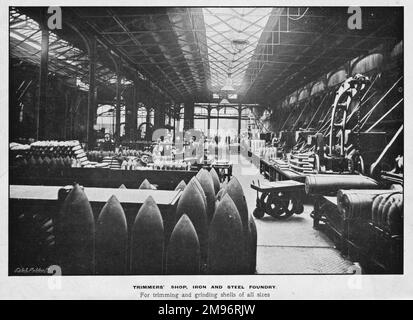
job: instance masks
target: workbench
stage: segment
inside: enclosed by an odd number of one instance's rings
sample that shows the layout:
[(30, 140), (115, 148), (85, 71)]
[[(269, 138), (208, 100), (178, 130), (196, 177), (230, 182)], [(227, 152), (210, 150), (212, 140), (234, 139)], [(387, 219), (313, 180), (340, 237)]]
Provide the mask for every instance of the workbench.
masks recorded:
[(86, 187), (117, 188), (123, 184), (126, 188), (135, 189), (139, 188), (140, 184), (146, 179), (152, 184), (156, 185), (159, 190), (174, 190), (181, 180), (184, 180), (187, 184), (192, 177), (196, 175), (198, 171), (176, 170), (116, 170), (105, 168), (64, 168), (56, 169), (44, 168), (10, 168), (9, 174), (10, 184), (17, 185), (33, 185), (56, 186), (62, 186), (72, 184), (76, 182)]

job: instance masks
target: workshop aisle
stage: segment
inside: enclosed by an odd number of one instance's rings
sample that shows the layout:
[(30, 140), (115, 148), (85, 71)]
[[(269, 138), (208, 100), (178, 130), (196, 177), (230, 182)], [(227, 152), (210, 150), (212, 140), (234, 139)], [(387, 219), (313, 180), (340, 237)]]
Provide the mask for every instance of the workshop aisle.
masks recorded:
[[(255, 219), (258, 237), (257, 244), (257, 274), (337, 274), (348, 273), (352, 263), (341, 256), (340, 252), (334, 248), (333, 242), (325, 235), (321, 231), (314, 230), (312, 226), (313, 222), (310, 216), (312, 209), (312, 205), (305, 205), (304, 212), (300, 215), (294, 215), (289, 219), (285, 221), (276, 220), (270, 216), (266, 215), (261, 219)], [(233, 164), (233, 173), (239, 180), (243, 188), (248, 205), (249, 211), (252, 215), (256, 202), (256, 193), (250, 186), (252, 180), (258, 181), (258, 179), (262, 182), (266, 180), (259, 172), (258, 168), (254, 165), (245, 157), (236, 155), (232, 155), (230, 158)]]

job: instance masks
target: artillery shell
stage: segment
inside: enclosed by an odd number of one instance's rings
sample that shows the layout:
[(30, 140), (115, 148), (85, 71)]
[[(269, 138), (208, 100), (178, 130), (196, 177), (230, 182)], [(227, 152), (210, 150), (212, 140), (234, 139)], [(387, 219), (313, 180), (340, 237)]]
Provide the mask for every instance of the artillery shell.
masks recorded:
[(209, 228), (208, 251), (208, 274), (239, 274), (245, 271), (243, 254), (244, 242), (242, 224), (237, 208), (230, 196), (227, 193), (217, 207)]
[(226, 191), (232, 199), (237, 207), (239, 214), (240, 215), (244, 230), (248, 229), (248, 209), (246, 201), (242, 187), (237, 178), (234, 175), (229, 182), (226, 187)]
[(395, 201), (395, 198), (393, 197), (389, 197), (391, 198), (388, 198), (383, 207), (382, 211), (382, 215), (381, 219), (383, 227), (386, 229), (387, 229), (388, 225), (388, 212), (390, 208)]
[(199, 181), (196, 177), (193, 177), (191, 180), (194, 184), (197, 189), (200, 193), (202, 197), (205, 208), (206, 211), (207, 209), (207, 201), (205, 193)]
[(141, 184), (138, 189), (147, 189), (151, 190), (154, 189), (154, 188), (150, 182), (146, 179), (141, 183)]
[(62, 157), (58, 157), (56, 163), (57, 161), (57, 165), (59, 168), (63, 168), (65, 165), (64, 161)]
[(175, 191), (181, 190), (182, 191), (185, 189), (186, 185), (185, 181), (183, 180), (181, 180), (177, 186), (176, 185)]
[(196, 176), (205, 194), (207, 203), (207, 210), (208, 222), (210, 222), (214, 213), (215, 209), (215, 194), (213, 182), (210, 174), (207, 170), (203, 169), (201, 169)]
[(69, 156), (66, 156), (65, 160), (64, 158), (64, 163), (66, 167), (70, 167), (71, 165), (71, 160)]
[(250, 252), (249, 247), (249, 217), (248, 208), (242, 187), (237, 178), (233, 176), (225, 187), (225, 191), (222, 196), (223, 198), (226, 192), (230, 196), (237, 208), (242, 222), (243, 230), (243, 236), (244, 244), (243, 254), (242, 258), (244, 259), (242, 266), (245, 266), (245, 269), (242, 270), (241, 273), (249, 273), (248, 266), (248, 261), (250, 261), (249, 252)]
[(56, 242), (58, 243), (59, 253), (61, 260), (60, 264), (63, 274), (94, 274), (94, 236), (95, 228), (93, 214), (91, 206), (86, 195), (77, 183), (75, 184), (63, 203), (61, 211), (56, 224)]
[(43, 166), (48, 167), (49, 167), (51, 163), (51, 159), (47, 156), (43, 159)]
[(96, 274), (107, 275), (126, 274), (127, 243), (128, 237), (126, 216), (120, 202), (113, 194), (102, 209), (97, 220), (96, 231), (96, 255), (95, 266)]
[(37, 165), (36, 158), (35, 160), (34, 156), (31, 156), (28, 162), (29, 166), (34, 167)]
[(183, 192), (178, 202), (176, 212), (176, 222), (180, 219), (183, 214), (187, 214), (193, 225), (197, 233), (200, 245), (201, 259), (201, 263), (206, 263), (207, 247), (207, 239), (208, 235), (207, 226), (207, 217), (205, 201), (205, 196), (201, 187), (196, 177), (192, 178)]
[(227, 189), (223, 188), (220, 190), (219, 191), (216, 196), (216, 200), (219, 201), (221, 201), (226, 192), (226, 190)]
[(170, 241), (168, 245), (167, 253), (166, 274), (200, 274), (200, 247), (198, 237), (195, 229), (191, 221), (187, 215), (183, 214), (176, 225), (171, 235)]
[(379, 204), (376, 217), (377, 219), (377, 223), (381, 226), (385, 225), (386, 224), (386, 220), (385, 222), (387, 212), (391, 204), (392, 203), (388, 204), (390, 202), (394, 202), (394, 198), (397, 194), (398, 193), (394, 194), (388, 194), (384, 195), (382, 199)]
[(52, 158), (51, 159), (49, 163), (49, 167), (53, 169), (56, 169), (58, 166), (56, 159), (54, 157)]
[(150, 195), (145, 201), (137, 213), (132, 230), (131, 241), (131, 270), (132, 274), (162, 274), (163, 268), (164, 236), (164, 228), (161, 213), (153, 198)]
[(249, 267), (248, 272), (250, 274), (254, 274), (256, 270), (256, 263), (257, 243), (257, 231), (256, 227), (255, 220), (251, 215), (249, 218), (249, 238), (248, 236), (249, 244), (249, 253), (248, 255), (249, 259), (248, 263)]
[(397, 201), (393, 202), (388, 211), (387, 217), (388, 225), (389, 230), (392, 235), (398, 235), (402, 234), (403, 230), (403, 214), (402, 209), (400, 205), (401, 201)]
[(39, 157), (36, 162), (36, 164), (38, 167), (42, 167), (44, 164), (44, 162), (41, 157)]
[(378, 211), (380, 204), (383, 199), (385, 195), (381, 194), (383, 195), (379, 195), (374, 198), (372, 206), (372, 219), (373, 223), (378, 223)]
[(217, 194), (221, 188), (220, 183), (219, 177), (215, 169), (213, 167), (210, 171), (210, 174), (212, 178), (214, 187), (215, 194)]
[(377, 217), (377, 224), (381, 226), (383, 223), (383, 219), (382, 221), (383, 215), (383, 209), (387, 201), (388, 197), (388, 195), (385, 195), (380, 202), (378, 207), (377, 214), (376, 219)]

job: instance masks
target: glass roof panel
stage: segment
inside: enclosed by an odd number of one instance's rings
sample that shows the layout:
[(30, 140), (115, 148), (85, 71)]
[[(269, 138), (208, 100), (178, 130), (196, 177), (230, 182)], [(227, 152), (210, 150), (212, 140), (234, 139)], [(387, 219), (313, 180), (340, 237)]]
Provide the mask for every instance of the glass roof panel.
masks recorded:
[(262, 33), (272, 12), (272, 8), (203, 8), (204, 20), (205, 22), (209, 61), (211, 76), (211, 91), (216, 92), (220, 91), (222, 87), (228, 85), (228, 78), (232, 79), (232, 85), (236, 92), (240, 90), (244, 76), (259, 40)]
[[(10, 26), (10, 52), (11, 56), (20, 59), (36, 64), (40, 64), (41, 40), (41, 30), (39, 25), (36, 21), (15, 9), (11, 7), (9, 20)], [(49, 32), (49, 49), (48, 53), (49, 65), (49, 71), (63, 75), (73, 77), (84, 82), (88, 82), (88, 69), (87, 54), (74, 46), (65, 40), (60, 38), (54, 32)], [(107, 82), (107, 77), (111, 78), (116, 75), (108, 69), (103, 71), (110, 71), (107, 75), (101, 75), (98, 71), (98, 80)]]

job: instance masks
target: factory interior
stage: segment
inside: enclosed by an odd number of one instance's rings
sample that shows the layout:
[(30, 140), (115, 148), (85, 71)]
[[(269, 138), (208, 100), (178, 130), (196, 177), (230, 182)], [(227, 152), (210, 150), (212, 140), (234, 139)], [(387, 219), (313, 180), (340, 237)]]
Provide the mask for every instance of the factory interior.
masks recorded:
[(403, 7), (393, 7), (284, 7), (9, 7), (9, 248), (8, 267), (10, 276), (28, 275), (27, 268), (50, 271), (58, 265), (63, 275), (255, 275), (278, 274), (403, 274), (403, 198), (404, 112)]

